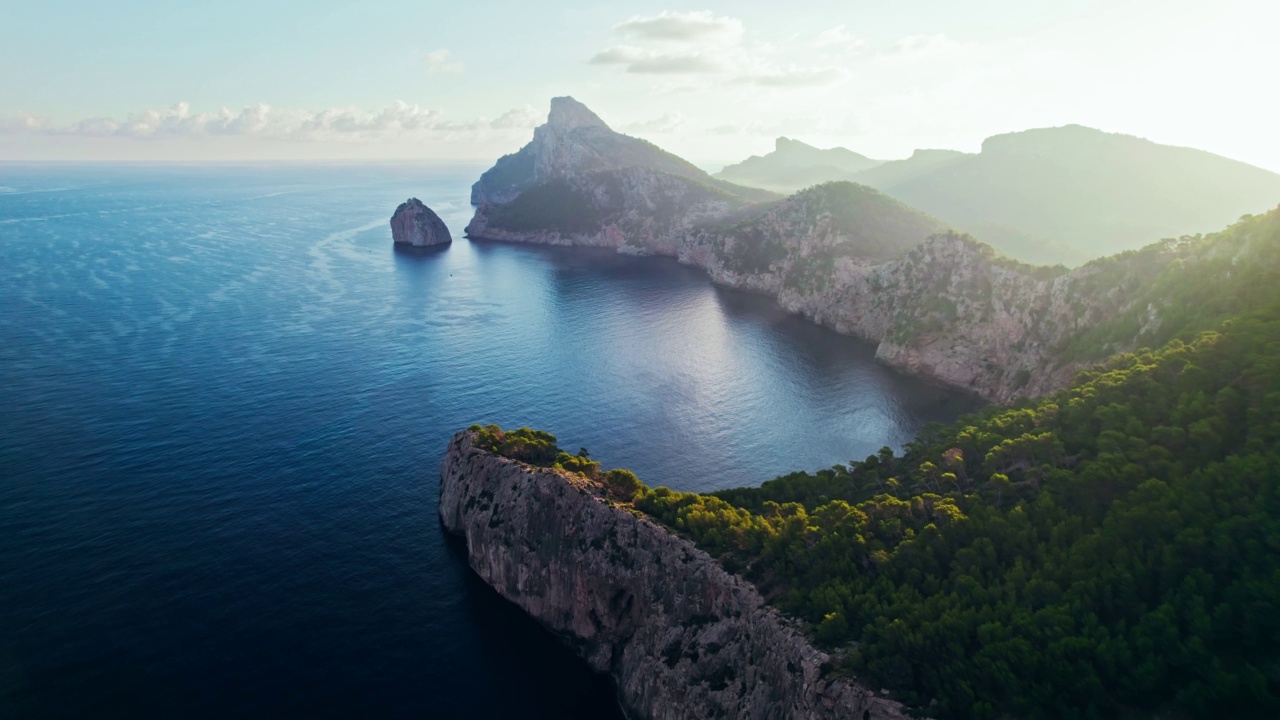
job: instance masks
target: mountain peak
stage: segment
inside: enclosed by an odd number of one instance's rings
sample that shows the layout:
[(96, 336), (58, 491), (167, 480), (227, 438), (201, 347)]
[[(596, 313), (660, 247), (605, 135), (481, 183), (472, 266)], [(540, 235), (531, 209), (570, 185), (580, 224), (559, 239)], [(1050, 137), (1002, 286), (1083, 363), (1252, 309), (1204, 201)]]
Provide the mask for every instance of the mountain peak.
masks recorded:
[(775, 142), (775, 152), (782, 152), (800, 150), (816, 150), (817, 148), (797, 140), (792, 139), (784, 136), (779, 136)]
[(569, 96), (553, 97), (551, 101), (547, 124), (554, 127), (565, 130), (571, 130), (583, 127), (596, 127), (609, 129), (607, 124), (585, 105)]

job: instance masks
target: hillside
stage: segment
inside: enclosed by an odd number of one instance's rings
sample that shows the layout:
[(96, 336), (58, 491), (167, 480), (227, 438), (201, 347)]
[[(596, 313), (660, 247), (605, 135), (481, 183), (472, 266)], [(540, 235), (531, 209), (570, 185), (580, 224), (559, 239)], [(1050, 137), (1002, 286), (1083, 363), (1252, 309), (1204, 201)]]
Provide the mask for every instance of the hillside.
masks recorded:
[(628, 241), (644, 251), (674, 253), (676, 239), (684, 229), (697, 220), (777, 197), (766, 191), (738, 186), (713, 178), (686, 161), (647, 142), (612, 131), (597, 115), (570, 97), (553, 98), (547, 122), (535, 130), (533, 140), (516, 153), (503, 157), (472, 186), (472, 203), (477, 209), (466, 230), (469, 237), (502, 240), (530, 240), (543, 243), (618, 246)]
[(1096, 319), (1063, 355), (1108, 355), (1120, 344), (1160, 348), (1118, 355), (1078, 376), (1068, 387), (1033, 403), (989, 409), (949, 427), (930, 428), (898, 457), (888, 450), (848, 467), (786, 476), (761, 486), (700, 496), (650, 489), (635, 504), (753, 579), (778, 607), (807, 621), (817, 639), (841, 655), (840, 665), (862, 682), (877, 681), (942, 718), (1027, 717), (1271, 717), (1280, 711), (1280, 551), (1280, 286), (1280, 213), (1278, 209), (1209, 236), (1182, 239), (1092, 263), (1094, 288), (1132, 287), (1131, 310)]
[(773, 603), (809, 624), (815, 639), (838, 655), (837, 666), (861, 682), (880, 683), (939, 718), (1180, 717), (1273, 717), (1280, 712), (1280, 485), (1280, 315), (1275, 307), (1234, 321), (1192, 342), (1122, 357), (1082, 376), (1072, 387), (1026, 408), (995, 409), (927, 433), (898, 458), (890, 452), (812, 475), (800, 472), (758, 487), (703, 496), (649, 489), (635, 503), (754, 581)]
[[(984, 141), (981, 153), (885, 189), (894, 196), (985, 237), (984, 227), (1011, 226), (1032, 237), (1060, 244), (1081, 259), (1139, 247), (1161, 238), (1215, 230), (1244, 214), (1262, 211), (1280, 202), (1280, 175), (1199, 150), (1161, 145), (1135, 137), (1098, 131), (1080, 126), (1066, 126), (996, 136)], [(1028, 257), (1033, 249), (1004, 247), (1016, 256)]]

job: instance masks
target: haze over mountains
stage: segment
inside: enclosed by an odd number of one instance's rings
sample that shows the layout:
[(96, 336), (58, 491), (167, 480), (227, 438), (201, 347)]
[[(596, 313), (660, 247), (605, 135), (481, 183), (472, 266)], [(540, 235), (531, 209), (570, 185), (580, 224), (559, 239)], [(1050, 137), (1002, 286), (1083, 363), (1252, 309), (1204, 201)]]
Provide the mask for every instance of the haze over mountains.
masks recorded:
[(1198, 150), (1162, 145), (1135, 137), (1072, 125), (996, 135), (984, 141), (981, 153), (969, 154), (946, 150), (919, 150), (909, 159), (886, 162), (872, 160), (842, 148), (823, 150), (781, 137), (773, 153), (727, 167), (715, 176), (735, 182), (785, 193), (832, 180), (847, 180), (871, 186), (984, 240), (1006, 254), (1031, 263), (1077, 265), (1095, 257), (1142, 246), (1160, 239), (1213, 231), (1242, 216), (1271, 209), (1280, 199), (1280, 174)]

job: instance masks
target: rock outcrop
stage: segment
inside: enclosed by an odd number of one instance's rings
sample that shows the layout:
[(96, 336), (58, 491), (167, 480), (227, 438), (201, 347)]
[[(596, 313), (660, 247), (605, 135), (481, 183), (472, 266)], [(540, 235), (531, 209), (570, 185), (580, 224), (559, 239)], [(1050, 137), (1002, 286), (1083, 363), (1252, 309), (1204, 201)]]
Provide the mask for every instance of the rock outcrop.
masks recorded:
[(394, 243), (421, 247), (439, 245), (451, 243), (452, 239), (448, 228), (436, 213), (416, 198), (411, 198), (398, 206), (390, 221)]
[(691, 720), (695, 718), (905, 720), (901, 705), (850, 680), (823, 677), (827, 656), (810, 645), (750, 584), (726, 572), (713, 558), (683, 539), (625, 507), (610, 503), (599, 486), (579, 475), (525, 465), (475, 447), (470, 431), (453, 436), (441, 466), (440, 517), (446, 529), (465, 538), (470, 566), (487, 584), (575, 646), (595, 670), (613, 675), (622, 706), (630, 717), (652, 720)]
[(553, 98), (547, 123), (535, 129), (533, 140), (516, 153), (503, 157), (472, 186), (475, 215), (465, 230), (469, 237), (563, 245), (587, 245), (617, 248), (626, 245), (673, 256), (683, 235), (696, 223), (760, 201), (778, 197), (766, 191), (740, 187), (713, 178), (691, 164), (644, 141), (614, 132), (584, 105), (569, 97)]

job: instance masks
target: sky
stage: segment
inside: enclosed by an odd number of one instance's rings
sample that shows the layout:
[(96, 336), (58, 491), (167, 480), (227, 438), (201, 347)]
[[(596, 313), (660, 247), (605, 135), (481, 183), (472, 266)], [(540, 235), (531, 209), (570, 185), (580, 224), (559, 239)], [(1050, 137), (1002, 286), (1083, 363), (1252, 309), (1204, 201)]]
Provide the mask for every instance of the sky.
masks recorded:
[(780, 134), (822, 147), (843, 146), (882, 160), (906, 157), (917, 147), (977, 151), (985, 137), (1005, 132), (1073, 123), (1206, 150), (1280, 172), (1280, 133), (1275, 132), (1276, 73), (1280, 68), (1280, 3), (1275, 0), (868, 0), (666, 3), (628, 2), (363, 2), (262, 0), (213, 2), (0, 0), (0, 160), (424, 160), (486, 163), (523, 145), (546, 115), (550, 97), (571, 94), (613, 126), (711, 168), (769, 151)]

